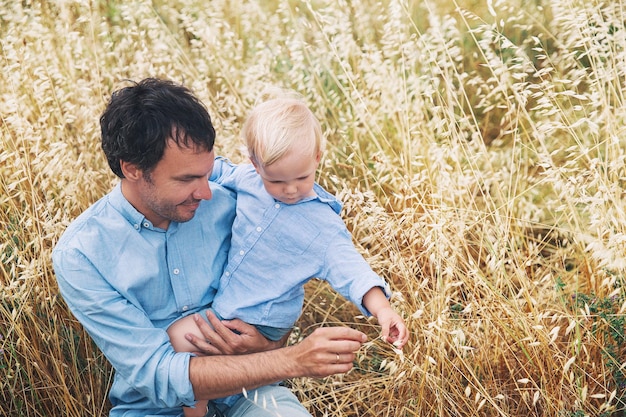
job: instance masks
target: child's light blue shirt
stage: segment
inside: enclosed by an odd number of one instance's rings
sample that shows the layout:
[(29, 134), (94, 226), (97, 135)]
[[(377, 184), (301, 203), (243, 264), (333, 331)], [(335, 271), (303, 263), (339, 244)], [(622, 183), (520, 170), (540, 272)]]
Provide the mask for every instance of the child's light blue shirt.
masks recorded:
[(335, 290), (352, 302), (366, 315), (371, 315), (362, 304), (363, 297), (372, 287), (380, 287), (388, 297), (390, 292), (387, 284), (374, 272), (353, 245), (351, 236), (339, 215), (342, 205), (337, 199), (317, 184), (314, 185), (315, 196), (291, 205), (276, 201), (265, 189), (261, 178), (250, 164), (236, 165), (218, 156), (210, 179), (237, 193), (237, 207), (227, 265), (221, 278), (213, 306), (217, 313), (225, 319), (238, 318), (250, 324), (283, 328), (291, 328), (301, 313), (304, 297), (303, 284), (314, 277), (328, 281)]

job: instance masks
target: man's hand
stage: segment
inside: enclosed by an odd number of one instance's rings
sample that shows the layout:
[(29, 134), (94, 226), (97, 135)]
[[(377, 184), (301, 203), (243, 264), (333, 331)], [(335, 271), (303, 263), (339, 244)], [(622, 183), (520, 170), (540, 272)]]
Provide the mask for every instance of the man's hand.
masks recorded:
[[(335, 374), (346, 372), (352, 369), (355, 353), (367, 339), (364, 333), (345, 327), (317, 328), (313, 333), (296, 345), (249, 355), (237, 355), (194, 357), (190, 359), (189, 375), (197, 399), (212, 399), (241, 392), (243, 386), (247, 390), (290, 378), (301, 377), (316, 377), (320, 378)], [(219, 332), (232, 331), (214, 317), (209, 316), (209, 320), (217, 327), (214, 333), (199, 323), (204, 335), (210, 338), (219, 336)], [(213, 349), (212, 345), (208, 346), (201, 343), (196, 347)], [(224, 340), (221, 336), (212, 340)]]
[(194, 320), (204, 339), (192, 333), (186, 334), (186, 339), (197, 348), (198, 352), (205, 355), (235, 355), (265, 351), (275, 349), (284, 345), (284, 340), (276, 342), (271, 341), (265, 338), (255, 327), (237, 319), (231, 320), (220, 321), (211, 310), (207, 310), (206, 316), (211, 325), (202, 319), (198, 314), (194, 315)]
[(352, 369), (356, 353), (367, 339), (365, 333), (346, 327), (325, 327), (316, 329), (313, 333), (296, 345), (285, 348), (287, 356), (293, 360), (297, 370), (292, 377), (310, 376), (320, 378), (339, 373), (344, 373)]

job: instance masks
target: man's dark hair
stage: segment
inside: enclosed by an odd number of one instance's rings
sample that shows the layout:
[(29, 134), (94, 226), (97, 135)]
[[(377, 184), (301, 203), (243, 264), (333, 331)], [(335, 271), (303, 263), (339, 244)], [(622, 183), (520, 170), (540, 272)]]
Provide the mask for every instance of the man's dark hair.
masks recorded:
[(115, 91), (100, 119), (102, 143), (102, 147), (112, 171), (120, 178), (124, 178), (120, 165), (120, 160), (134, 164), (149, 174), (162, 158), (168, 139), (173, 139), (179, 146), (194, 147), (209, 151), (213, 149), (215, 132), (207, 109), (188, 88), (170, 81), (153, 78), (147, 78), (130, 86)]

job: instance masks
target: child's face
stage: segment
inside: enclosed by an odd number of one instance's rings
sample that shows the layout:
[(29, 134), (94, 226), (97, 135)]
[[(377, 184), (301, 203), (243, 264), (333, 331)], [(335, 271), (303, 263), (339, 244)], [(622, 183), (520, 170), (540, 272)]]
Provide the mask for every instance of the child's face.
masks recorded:
[(257, 172), (262, 178), (266, 191), (274, 198), (286, 204), (294, 204), (306, 197), (314, 195), (313, 187), (314, 183), (316, 170), (320, 159), (320, 155), (314, 158), (292, 151), (277, 161), (265, 167), (260, 166), (253, 162)]

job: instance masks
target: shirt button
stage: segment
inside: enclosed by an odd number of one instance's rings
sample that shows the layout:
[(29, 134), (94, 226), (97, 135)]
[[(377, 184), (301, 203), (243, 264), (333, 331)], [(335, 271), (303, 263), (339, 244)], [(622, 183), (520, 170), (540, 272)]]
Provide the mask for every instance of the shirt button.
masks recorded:
[(256, 230), (257, 232), (261, 232), (262, 230), (262, 228), (261, 227), (257, 227)]
[(151, 225), (147, 222), (144, 222), (143, 225), (145, 228), (149, 228), (150, 226)]
[(244, 255), (245, 252), (242, 250), (238, 253), (241, 255)]
[(224, 275), (228, 277), (229, 275), (230, 277), (230, 272), (225, 272)]
[(140, 226), (139, 224), (135, 224), (134, 227), (136, 230), (139, 230)]
[(173, 269), (173, 272), (176, 276), (177, 275), (181, 272), (180, 271), (178, 268), (174, 268), (176, 269)]
[(182, 311), (186, 311), (190, 308), (187, 306), (183, 306), (182, 309)]
[(277, 204), (275, 204), (275, 208), (277, 209), (281, 207), (280, 206), (277, 202)]

